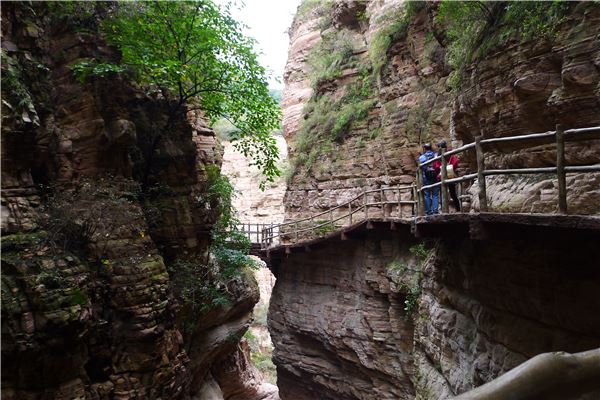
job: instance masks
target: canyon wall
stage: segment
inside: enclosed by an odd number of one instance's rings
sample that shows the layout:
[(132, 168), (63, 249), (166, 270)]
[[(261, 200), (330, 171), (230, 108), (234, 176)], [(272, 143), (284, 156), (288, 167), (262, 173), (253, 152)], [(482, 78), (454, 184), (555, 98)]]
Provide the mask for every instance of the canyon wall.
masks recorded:
[[(222, 173), (229, 178), (237, 193), (233, 200), (233, 204), (238, 214), (238, 218), (242, 222), (261, 223), (266, 224), (283, 222), (284, 214), (283, 198), (286, 190), (285, 176), (276, 177), (275, 182), (267, 184), (264, 191), (259, 188), (262, 177), (257, 168), (253, 166), (251, 160), (245, 157), (229, 142), (223, 142), (224, 149), (223, 158)], [(279, 164), (281, 169), (285, 171), (287, 167), (287, 146), (284, 138), (280, 136), (275, 136), (279, 152), (280, 159)]]
[[(456, 138), (465, 143), (474, 141), (474, 136), (483, 135), (484, 139), (550, 131), (555, 129), (556, 124), (562, 124), (566, 129), (600, 125), (600, 43), (598, 39), (600, 19), (600, 6), (585, 2), (572, 5), (568, 15), (553, 40), (541, 37), (525, 42), (511, 40), (500, 48), (495, 49), (478, 63), (468, 68), (455, 100), (453, 120)], [(488, 178), (488, 203), (492, 210), (503, 212), (556, 212), (558, 193), (556, 178), (549, 175), (496, 176)], [(556, 147), (551, 144), (520, 149), (518, 145), (510, 148), (494, 148), (486, 156), (486, 168), (507, 168), (546, 167), (556, 165)], [(567, 201), (571, 213), (588, 214), (600, 214), (597, 205), (600, 199), (597, 189), (600, 185), (600, 173), (573, 173), (567, 175)], [(567, 165), (596, 164), (600, 158), (600, 146), (598, 140), (566, 143), (565, 158)], [(472, 189), (474, 208), (478, 208), (477, 192), (474, 184)], [(475, 155), (471, 154), (469, 160), (471, 168), (475, 168)]]
[[(253, 306), (258, 300), (258, 287), (251, 274), (243, 273), (231, 280), (219, 282), (219, 267), (209, 260), (210, 231), (216, 219), (215, 205), (206, 200), (209, 181), (206, 167), (220, 164), (221, 154), (213, 133), (198, 113), (181, 114), (163, 137), (153, 141), (168, 117), (169, 100), (145, 91), (131, 83), (127, 75), (110, 74), (77, 80), (71, 68), (81, 60), (116, 61), (120, 55), (97, 34), (103, 7), (78, 3), (67, 13), (57, 4), (16, 2), (2, 5), (2, 399), (147, 398), (174, 399), (200, 395), (206, 382), (218, 382), (219, 391), (247, 399), (269, 395), (242, 362), (244, 353), (237, 343), (250, 324)], [(198, 310), (207, 297), (193, 304), (183, 296), (177, 282), (187, 282), (199, 275), (206, 290), (228, 293), (228, 301), (220, 305), (208, 304), (209, 312)], [(225, 370), (247, 378), (234, 382), (225, 375)]]
[[(489, 381), (537, 354), (550, 351), (574, 352), (600, 347), (598, 318), (589, 318), (600, 305), (594, 295), (599, 277), (592, 261), (598, 255), (591, 240), (569, 240), (567, 234), (544, 240), (535, 236), (503, 240), (460, 239), (420, 242), (408, 233), (385, 231), (346, 241), (331, 238), (321, 246), (310, 246), (310, 251), (289, 254), (273, 267), (277, 278), (269, 314), (269, 325), (274, 344), (281, 399), (448, 398)], [(599, 6), (591, 2), (570, 3), (568, 12), (553, 38), (523, 41), (513, 36), (464, 70), (458, 85), (451, 81), (453, 71), (446, 61), (449, 43), (442, 26), (435, 18), (439, 8), (436, 2), (418, 5), (395, 1), (344, 1), (302, 3), (290, 32), (290, 50), (285, 76), (284, 104), (284, 130), (294, 171), (285, 196), (286, 220), (305, 217), (345, 202), (366, 189), (413, 183), (420, 144), (446, 138), (455, 146), (473, 141), (476, 136), (491, 138), (553, 130), (557, 124), (575, 128), (600, 125)], [(491, 176), (486, 182), (490, 212), (557, 212), (557, 178), (547, 175)], [(484, 160), (489, 168), (555, 166), (554, 145), (491, 147)], [(599, 215), (599, 173), (567, 175), (569, 213)], [(598, 141), (567, 143), (565, 156), (569, 165), (595, 164), (600, 158)], [(467, 153), (460, 161), (459, 173), (476, 170), (474, 154)], [(473, 211), (478, 211), (477, 182), (467, 189)], [(342, 57), (323, 58), (323, 49), (334, 53), (334, 43), (345, 50)], [(389, 39), (382, 52), (382, 37)]]
[[(342, 1), (337, 2), (311, 3), (313, 7), (296, 16), (290, 31), (290, 49), (284, 77), (283, 121), (284, 133), (289, 146), (290, 160), (295, 169), (288, 186), (285, 199), (286, 218), (292, 219), (341, 204), (366, 189), (409, 184), (414, 181), (416, 168), (415, 159), (422, 143), (449, 137), (451, 98), (445, 83), (450, 71), (444, 60), (443, 50), (437, 41), (428, 38), (427, 34), (433, 27), (425, 7), (416, 11), (411, 22), (397, 32), (390, 32), (390, 26), (403, 20), (403, 1), (372, 1), (368, 2)], [(344, 104), (350, 87), (357, 85), (368, 85), (369, 93), (365, 99), (372, 104), (364, 118), (353, 121), (341, 140), (328, 141), (328, 126), (341, 115), (318, 106), (308, 107), (309, 100), (329, 97)], [(313, 58), (325, 56), (316, 54), (325, 39), (327, 46), (347, 46), (351, 48), (338, 62), (342, 64), (334, 77), (314, 81), (320, 72)], [(332, 121), (315, 125), (311, 131), (323, 133), (308, 146), (308, 150), (298, 149), (302, 128), (312, 113), (331, 117)], [(397, 35), (386, 52), (373, 54), (374, 40), (382, 40), (392, 34)], [(302, 161), (307, 157), (314, 159), (312, 165)]]
[[(304, 2), (290, 30), (290, 48), (286, 69), (283, 107), (285, 136), (288, 142), (293, 173), (285, 196), (286, 218), (303, 217), (345, 202), (363, 190), (413, 183), (421, 143), (435, 143), (443, 137), (455, 146), (474, 141), (475, 135), (490, 138), (554, 130), (557, 123), (572, 128), (599, 126), (600, 90), (598, 26), (600, 11), (596, 4), (585, 2), (571, 5), (568, 13), (553, 38), (538, 38), (524, 42), (512, 37), (466, 69), (458, 84), (447, 61), (449, 41), (442, 25), (436, 18), (439, 6), (435, 3), (404, 2), (395, 0), (361, 2), (341, 0), (333, 2)], [(488, 203), (494, 212), (557, 212), (557, 182), (551, 175), (516, 175), (488, 177)], [(527, 148), (497, 146), (486, 151), (487, 168), (553, 166), (557, 157), (553, 145), (540, 145)], [(571, 173), (567, 177), (568, 203), (572, 213), (597, 214), (598, 174)], [(600, 159), (597, 140), (580, 143), (566, 143), (567, 165), (593, 164)], [(349, 118), (343, 111), (354, 105), (358, 96), (367, 108), (365, 116), (354, 118), (341, 135), (336, 128)], [(459, 173), (476, 170), (474, 152), (461, 155)], [(464, 189), (475, 210), (479, 208), (476, 183)], [(346, 53), (328, 58), (324, 49), (334, 53), (334, 46), (347, 48)], [(368, 92), (355, 94), (356, 85)], [(354, 116), (363, 110), (355, 106)]]
[[(440, 399), (459, 394), (493, 379), (537, 354), (553, 351), (576, 352), (600, 347), (600, 321), (595, 311), (600, 305), (596, 295), (600, 278), (595, 261), (599, 254), (593, 240), (570, 240), (566, 238), (497, 240), (476, 241), (458, 236), (453, 239), (418, 243), (407, 226), (391, 233), (387, 228), (371, 230), (342, 241), (337, 236), (306, 252), (285, 257), (273, 267), (277, 277), (269, 317), (269, 325), (276, 348), (274, 358), (278, 372), (278, 382), (282, 399)], [(570, 251), (576, 245), (578, 252)]]

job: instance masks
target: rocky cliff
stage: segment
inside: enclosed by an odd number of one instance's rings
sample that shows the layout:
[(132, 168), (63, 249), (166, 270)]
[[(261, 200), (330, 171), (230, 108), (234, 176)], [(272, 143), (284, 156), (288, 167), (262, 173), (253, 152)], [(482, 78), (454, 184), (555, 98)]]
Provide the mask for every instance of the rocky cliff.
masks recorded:
[[(323, 3), (304, 1), (290, 31), (290, 49), (286, 67), (283, 109), (284, 115), (284, 133), (290, 147), (290, 157), (294, 170), (285, 198), (286, 217), (291, 219), (343, 203), (363, 190), (414, 182), (415, 164), (422, 143), (434, 143), (443, 138), (457, 145), (474, 141), (475, 135), (487, 138), (549, 131), (559, 122), (568, 128), (594, 126), (600, 123), (597, 25), (599, 16), (598, 6), (588, 3), (573, 4), (552, 38), (523, 41), (514, 35), (463, 71), (459, 84), (447, 60), (449, 43), (443, 24), (436, 17), (439, 8), (435, 3), (388, 1), (343, 1)], [(488, 194), (490, 207), (500, 212), (555, 212), (557, 195), (556, 182), (549, 176), (490, 177)], [(516, 148), (497, 148), (485, 155), (488, 168), (550, 166), (556, 159), (552, 146), (545, 145), (523, 150)], [(598, 174), (568, 174), (568, 202), (573, 213), (598, 213), (591, 205), (597, 203)], [(588, 143), (567, 145), (567, 163), (572, 165), (593, 163), (598, 160), (598, 145)], [(460, 172), (476, 169), (474, 154), (467, 154), (461, 161)], [(477, 185), (472, 185), (471, 194), (477, 210)], [(508, 30), (499, 34), (510, 35)]]
[[(268, 320), (274, 344), (280, 394), (283, 399), (447, 398), (489, 381), (539, 353), (558, 350), (572, 352), (600, 347), (597, 319), (587, 317), (598, 304), (593, 288), (597, 280), (590, 260), (582, 255), (595, 252), (588, 240), (561, 243), (557, 237), (545, 241), (532, 236), (511, 240), (447, 240), (418, 242), (410, 234), (371, 232), (348, 242), (333, 239), (306, 252), (291, 253), (275, 268), (277, 279)], [(419, 144), (449, 138), (454, 145), (470, 142), (478, 135), (488, 138), (553, 130), (557, 122), (571, 128), (600, 125), (598, 43), (600, 8), (592, 3), (572, 3), (552, 38), (524, 41), (508, 32), (508, 39), (458, 74), (447, 62), (450, 42), (437, 16), (439, 5), (383, 1), (344, 1), (302, 3), (292, 27), (284, 93), (284, 129), (294, 170), (285, 197), (286, 219), (300, 218), (345, 202), (365, 189), (413, 183)], [(556, 178), (540, 175), (489, 178), (488, 202), (493, 212), (556, 212)], [(485, 154), (488, 167), (553, 166), (557, 155), (550, 144), (529, 149), (499, 147)], [(598, 174), (568, 174), (568, 205), (571, 213), (598, 214)], [(575, 165), (599, 162), (597, 141), (567, 145), (567, 162)], [(475, 158), (467, 155), (461, 160), (460, 171), (475, 170)], [(470, 188), (473, 210), (478, 210), (476, 184)]]
[[(598, 272), (594, 261), (598, 251), (592, 241), (570, 240), (555, 238), (474, 241), (460, 238), (418, 243), (406, 226), (390, 232), (383, 224), (379, 229), (369, 230), (343, 241), (335, 237), (306, 252), (283, 257), (274, 267), (277, 279), (269, 315), (269, 325), (274, 342), (280, 392), (282, 399), (445, 399), (469, 390), (493, 379), (537, 354), (552, 351), (576, 352), (600, 347), (600, 321), (594, 311), (600, 304), (595, 294), (598, 289)], [(575, 254), (568, 250), (576, 245), (580, 251)]]
[[(209, 260), (210, 232), (217, 216), (206, 195), (209, 179), (207, 167), (219, 164), (221, 155), (213, 133), (198, 114), (182, 115), (155, 148), (150, 146), (154, 133), (165, 124), (169, 100), (146, 92), (131, 83), (126, 75), (107, 74), (77, 81), (71, 69), (81, 60), (115, 60), (120, 55), (104, 43), (98, 32), (98, 20), (102, 15), (102, 7), (88, 7), (79, 2), (71, 12), (61, 12), (60, 5), (13, 3), (2, 6), (2, 365), (2, 399), (140, 398), (167, 399), (198, 397), (212, 373), (224, 393), (232, 390), (222, 372), (225, 368), (247, 377), (235, 383), (238, 395), (248, 389), (246, 398), (264, 398), (255, 375), (239, 370), (247, 365), (234, 360), (240, 338), (251, 322), (253, 305), (258, 301), (258, 287), (250, 274), (244, 273), (229, 281), (218, 281), (219, 268)], [(227, 294), (229, 300), (218, 305), (206, 296), (193, 303), (185, 297), (178, 282), (192, 282), (207, 293)], [(207, 303), (209, 311), (194, 312)]]
[[(252, 223), (275, 224), (283, 222), (284, 216), (284, 206), (283, 199), (286, 189), (286, 183), (284, 177), (278, 177), (274, 183), (268, 184), (264, 191), (259, 189), (260, 179), (260, 173), (250, 160), (237, 151), (230, 142), (223, 142), (224, 148), (222, 171), (224, 175), (228, 176), (237, 193), (232, 201), (241, 222)], [(280, 162), (283, 170), (287, 164), (287, 148), (285, 140), (280, 136), (276, 136), (277, 144), (279, 150)]]
[(401, 1), (340, 2), (304, 2), (290, 30), (290, 49), (286, 68), (283, 107), (284, 119), (283, 124), (294, 172), (285, 197), (286, 219), (335, 206), (348, 200), (365, 189), (413, 183), (415, 174), (415, 158), (421, 143), (449, 137), (451, 97), (445, 83), (450, 71), (445, 63), (441, 46), (427, 35), (433, 28), (425, 6), (411, 11), (408, 17)]

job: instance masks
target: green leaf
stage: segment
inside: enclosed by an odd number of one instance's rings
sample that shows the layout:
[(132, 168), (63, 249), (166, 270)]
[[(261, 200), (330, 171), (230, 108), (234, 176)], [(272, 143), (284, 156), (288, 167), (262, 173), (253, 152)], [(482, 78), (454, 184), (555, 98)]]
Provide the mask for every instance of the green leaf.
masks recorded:
[[(168, 91), (177, 97), (179, 105), (202, 109), (207, 117), (213, 121), (226, 117), (238, 130), (236, 135), (237, 147), (243, 154), (252, 158), (268, 182), (280, 173), (277, 167), (278, 154), (271, 132), (280, 126), (281, 112), (278, 103), (269, 94), (266, 71), (259, 63), (253, 48), (254, 42), (242, 34), (242, 26), (232, 18), (227, 9), (222, 9), (208, 0), (174, 2), (119, 2), (102, 25), (107, 40), (122, 51), (121, 64), (132, 70), (141, 83), (162, 91)], [(109, 66), (103, 65), (98, 72), (104, 71)]]

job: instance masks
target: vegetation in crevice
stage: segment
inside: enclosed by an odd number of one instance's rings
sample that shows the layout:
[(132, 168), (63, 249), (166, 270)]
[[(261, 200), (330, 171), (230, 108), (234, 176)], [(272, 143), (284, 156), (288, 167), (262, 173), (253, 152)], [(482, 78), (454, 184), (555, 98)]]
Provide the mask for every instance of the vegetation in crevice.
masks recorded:
[[(248, 330), (244, 335), (244, 337), (247, 341), (250, 349), (250, 355), (252, 362), (262, 374), (266, 381), (272, 384), (276, 384), (277, 377), (276, 368), (272, 361), (272, 355), (273, 351), (272, 347), (268, 348), (262, 347), (260, 338), (255, 335), (252, 330)], [(266, 321), (263, 329), (266, 329)]]
[[(2, 100), (2, 128), (3, 132), (15, 131), (25, 127), (40, 126), (40, 120), (50, 109), (49, 70), (47, 66), (28, 51), (10, 52), (2, 48), (1, 52)], [(38, 29), (32, 21), (29, 25), (30, 29)]]
[(397, 283), (397, 287), (399, 291), (404, 297), (404, 310), (409, 316), (415, 312), (418, 305), (418, 300), (421, 294), (423, 274), (422, 270), (425, 262), (430, 256), (432, 252), (424, 243), (419, 243), (410, 247), (409, 251), (415, 261), (409, 262), (404, 262), (398, 259), (391, 262), (387, 267), (393, 278)]
[(181, 256), (168, 265), (174, 291), (182, 301), (187, 310), (183, 327), (188, 332), (194, 331), (199, 317), (216, 308), (229, 306), (236, 297), (236, 282), (246, 279), (251, 274), (251, 270), (258, 267), (256, 263), (249, 255), (251, 244), (247, 236), (237, 230), (239, 223), (232, 203), (235, 191), (228, 178), (222, 174), (217, 166), (210, 165), (205, 168), (209, 181), (208, 193), (198, 200), (201, 206), (214, 210), (218, 218), (211, 232), (212, 243), (210, 249), (211, 258), (206, 265), (195, 258)]
[(331, 24), (331, 19), (329, 18), (334, 2), (333, 0), (302, 0), (299, 5), (296, 12), (295, 16), (295, 20), (297, 21), (302, 19), (312, 12), (316, 13), (315, 18), (326, 17), (328, 21), (323, 23), (326, 25)]
[(387, 60), (387, 52), (392, 43), (400, 40), (405, 37), (412, 18), (420, 11), (426, 7), (426, 1), (409, 1), (401, 4), (391, 12), (382, 15), (374, 22), (381, 28), (375, 32), (370, 42), (368, 52), (373, 68), (373, 72), (376, 79), (380, 78), (381, 71)]
[[(313, 95), (305, 104), (303, 112), (305, 116), (295, 140), (295, 154), (293, 160), (293, 176), (301, 167), (310, 172), (316, 161), (321, 155), (330, 153), (338, 145), (344, 142), (345, 138), (355, 125), (366, 118), (377, 100), (372, 98), (373, 88), (372, 69), (368, 60), (361, 59), (357, 54), (356, 44), (352, 40), (352, 33), (346, 30), (323, 32), (321, 42), (312, 49), (308, 57), (309, 70), (308, 74), (313, 87)], [(335, 86), (334, 80), (341, 77), (344, 71), (350, 69), (358, 69), (358, 75), (352, 79), (354, 81), (339, 91)]]
[(481, 59), (493, 49), (506, 43), (511, 39), (526, 41), (534, 37), (550, 40), (554, 38), (569, 9), (572, 5), (565, 1), (533, 2), (502, 1), (498, 2), (472, 1), (473, 2), (443, 0), (440, 4), (436, 19), (445, 29), (445, 36), (448, 42), (447, 46), (448, 62), (455, 70), (451, 75), (449, 83), (452, 88), (456, 89), (467, 66)]

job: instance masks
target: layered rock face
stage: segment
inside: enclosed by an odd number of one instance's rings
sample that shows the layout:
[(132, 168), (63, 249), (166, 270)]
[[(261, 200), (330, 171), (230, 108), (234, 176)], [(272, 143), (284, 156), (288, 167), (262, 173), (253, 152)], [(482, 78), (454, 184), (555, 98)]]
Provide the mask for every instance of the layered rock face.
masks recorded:
[(276, 281), (269, 311), (269, 327), (275, 346), (274, 361), (277, 367), (279, 391), (282, 399), (414, 399), (414, 389), (410, 379), (413, 367), (410, 358), (413, 345), (413, 323), (404, 310), (404, 297), (391, 277), (398, 272), (388, 267), (394, 260), (401, 261), (412, 268), (417, 263), (408, 251), (409, 241), (400, 246), (397, 235), (380, 241), (362, 242), (336, 242), (314, 252), (295, 255), (276, 267)]
[(591, 241), (572, 241), (562, 238), (552, 240), (531, 238), (527, 240), (472, 241), (468, 240), (444, 241), (438, 243), (434, 256), (429, 259), (424, 269), (423, 293), (419, 300), (419, 317), (416, 321), (415, 334), (415, 366), (418, 391), (431, 398), (461, 393), (491, 380), (537, 354), (553, 351), (577, 352), (600, 347), (600, 319), (590, 314), (600, 303), (594, 294), (598, 289), (598, 272), (591, 258), (598, 252)]
[[(598, 278), (593, 261), (597, 252), (590, 241), (570, 241), (565, 238), (473, 241), (459, 239), (427, 243), (428, 259), (424, 263), (414, 255), (420, 252), (409, 234), (387, 232), (384, 237), (372, 231), (365, 237), (348, 242), (331, 240), (307, 253), (292, 253), (274, 268), (277, 278), (269, 316), (282, 399), (448, 398), (489, 381), (537, 354), (552, 351), (576, 352), (600, 347), (598, 318), (588, 318), (599, 305), (596, 296)], [(343, 137), (317, 156), (312, 167), (300, 164), (288, 187), (285, 199), (286, 219), (302, 218), (346, 201), (363, 190), (413, 182), (419, 142), (450, 138), (455, 146), (472, 141), (479, 135), (489, 138), (554, 130), (556, 123), (571, 128), (599, 125), (598, 6), (591, 3), (575, 4), (551, 42), (536, 40), (520, 43), (513, 39), (469, 68), (455, 94), (446, 84), (451, 70), (445, 61), (443, 29), (435, 21), (436, 6), (431, 4), (414, 12), (405, 30), (391, 34), (375, 89), (369, 94), (375, 102), (365, 118), (352, 124)], [(289, 143), (292, 162), (300, 157), (303, 123), (322, 110), (310, 107), (311, 98), (328, 95), (338, 99), (363, 77), (356, 64), (336, 72), (335, 77), (311, 83), (312, 50), (337, 31), (350, 40), (353, 59), (364, 66), (380, 32), (403, 6), (397, 1), (337, 1), (326, 14), (316, 9), (297, 16), (290, 33), (291, 44), (284, 95), (284, 132)], [(487, 178), (489, 211), (504, 212), (555, 212), (557, 207), (556, 177), (546, 175)], [(526, 148), (518, 146), (488, 148), (485, 161), (488, 168), (555, 166), (556, 156), (553, 144)], [(569, 212), (598, 215), (598, 174), (569, 174), (567, 178)], [(596, 164), (600, 158), (597, 141), (566, 144), (567, 165)], [(473, 153), (461, 158), (461, 172), (477, 169)], [(470, 189), (474, 211), (478, 210), (476, 183)]]
[[(478, 134), (488, 138), (502, 137), (555, 130), (556, 124), (562, 124), (565, 129), (600, 125), (600, 43), (598, 39), (600, 16), (600, 9), (595, 5), (583, 2), (573, 8), (553, 41), (540, 39), (520, 44), (513, 41), (489, 55), (468, 71), (457, 96), (453, 120), (457, 140), (471, 143)], [(489, 177), (489, 205), (495, 210), (506, 212), (556, 212), (558, 191), (555, 176), (549, 175), (505, 176)], [(511, 148), (496, 148), (487, 153), (486, 168), (508, 168), (543, 167), (556, 165), (555, 145), (540, 145), (532, 147), (530, 142), (528, 149), (519, 149), (518, 145)], [(600, 184), (600, 174), (567, 174), (568, 204), (572, 213), (598, 214), (599, 193), (596, 189)], [(595, 141), (566, 143), (565, 156), (567, 165), (596, 164), (600, 158), (600, 145)], [(470, 154), (471, 168), (475, 168), (474, 154)], [(473, 189), (475, 208), (479, 207), (476, 193)]]
[[(286, 67), (283, 109), (284, 115), (284, 133), (289, 144), (292, 164), (303, 157), (313, 160), (313, 167), (299, 162), (286, 194), (286, 218), (303, 217), (347, 201), (365, 189), (414, 183), (415, 162), (423, 142), (435, 143), (442, 138), (452, 141), (455, 146), (473, 141), (478, 134), (487, 138), (549, 131), (559, 123), (567, 129), (600, 125), (598, 103), (599, 90), (598, 43), (597, 39), (599, 11), (596, 5), (584, 2), (574, 5), (553, 39), (537, 39), (522, 43), (515, 39), (496, 49), (468, 69), (454, 94), (447, 81), (452, 68), (445, 62), (447, 41), (443, 27), (434, 19), (437, 12), (435, 3), (414, 7), (408, 19), (404, 17), (405, 3), (398, 1), (373, 1), (367, 2), (337, 1), (324, 11), (325, 5), (298, 14), (290, 31), (290, 51)], [(310, 99), (326, 95), (339, 99), (358, 82), (366, 82), (360, 68), (370, 71), (380, 68), (380, 73), (368, 96), (374, 103), (365, 119), (354, 122), (347, 133), (314, 159), (307, 153), (324, 145), (321, 140), (314, 140), (303, 155), (297, 151), (303, 125), (310, 116), (324, 110), (307, 107)], [(488, 201), (491, 210), (502, 212), (555, 212), (557, 208), (557, 179), (550, 175), (488, 177)], [(518, 146), (488, 149), (485, 162), (488, 168), (512, 168), (554, 166), (556, 161), (555, 146), (529, 144)], [(334, 33), (350, 42), (352, 62), (328, 80), (315, 82), (315, 50)], [(568, 174), (568, 202), (572, 213), (596, 214), (597, 192), (598, 174)], [(578, 144), (566, 143), (566, 161), (568, 165), (594, 164), (599, 158), (597, 140)], [(474, 151), (462, 155), (460, 173), (476, 170)], [(477, 187), (475, 183), (470, 189), (474, 209), (478, 210)], [(313, 128), (313, 132), (326, 131), (332, 127), (324, 123)], [(389, 41), (388, 49), (381, 54), (382, 37)]]
[(220, 153), (213, 133), (197, 114), (182, 115), (154, 149), (148, 147), (154, 134), (167, 121), (167, 100), (148, 95), (119, 76), (91, 77), (83, 82), (76, 80), (70, 68), (81, 59), (114, 60), (119, 55), (104, 43), (97, 32), (97, 13), (65, 16), (49, 13), (46, 4), (12, 3), (2, 7), (3, 64), (2, 193), (2, 399), (140, 398), (167, 399), (186, 398), (199, 392), (211, 368), (237, 350), (237, 343), (250, 323), (252, 308), (258, 300), (258, 287), (250, 275), (241, 275), (226, 288), (233, 297), (231, 303), (203, 316), (201, 321), (190, 321), (185, 304), (174, 294), (173, 276), (177, 274), (176, 257), (201, 265), (207, 264), (211, 228), (217, 215), (201, 201), (208, 184), (205, 166), (219, 163)]
[[(448, 398), (489, 381), (537, 354), (552, 351), (578, 352), (600, 347), (600, 321), (594, 311), (600, 304), (596, 295), (599, 279), (594, 260), (599, 252), (592, 242), (571, 242), (563, 240), (508, 240), (472, 241), (468, 239), (436, 242), (424, 247), (416, 246), (407, 228), (404, 233), (369, 232), (367, 236), (349, 241), (331, 240), (309, 253), (300, 253), (284, 259), (276, 268), (277, 277), (269, 317), (270, 330), (276, 347), (275, 360), (278, 370), (278, 382), (282, 399), (410, 399), (414, 398), (433, 399)], [(567, 249), (576, 245), (581, 251), (575, 254)]]
[[(264, 191), (260, 190), (259, 186), (262, 178), (257, 168), (251, 164), (251, 160), (245, 157), (229, 142), (224, 142), (224, 149), (222, 171), (230, 180), (237, 192), (237, 196), (232, 200), (241, 222), (270, 224), (271, 223), (281, 223), (284, 218), (284, 210), (283, 199), (286, 188), (286, 183), (284, 177), (278, 177), (275, 182), (267, 185)], [(281, 165), (287, 164), (287, 148), (285, 140), (280, 136), (275, 136), (279, 151)]]
[[(312, 96), (328, 95), (336, 99), (344, 96), (350, 86), (369, 81), (371, 86), (369, 97), (373, 104), (364, 119), (354, 122), (341, 141), (334, 141), (330, 151), (320, 153), (310, 168), (298, 164), (285, 196), (286, 218), (294, 218), (335, 206), (348, 200), (365, 189), (410, 184), (414, 181), (416, 166), (415, 162), (421, 143), (449, 137), (451, 99), (445, 83), (450, 71), (444, 62), (443, 51), (438, 43), (427, 36), (433, 25), (425, 7), (417, 11), (409, 24), (396, 32), (390, 31), (390, 25), (398, 23), (403, 18), (403, 1), (387, 1), (351, 2), (341, 1), (325, 3), (296, 17), (290, 31), (290, 48), (284, 76), (283, 125), (292, 164), (301, 156), (298, 152), (298, 139), (304, 120), (312, 113), (324, 113), (321, 109), (305, 109), (305, 105)], [(351, 55), (357, 61), (343, 67), (338, 76), (325, 82), (314, 83), (315, 68), (311, 59), (322, 40), (333, 32), (338, 32), (344, 43), (351, 42)], [(372, 59), (375, 39), (380, 41), (388, 35), (400, 36), (391, 43), (387, 53), (379, 54), (381, 65), (376, 65)], [(318, 142), (314, 142), (308, 151), (323, 145)], [(378, 68), (382, 69), (380, 73), (372, 72)], [(326, 129), (319, 125), (315, 130)], [(331, 9), (323, 9), (332, 4)]]

